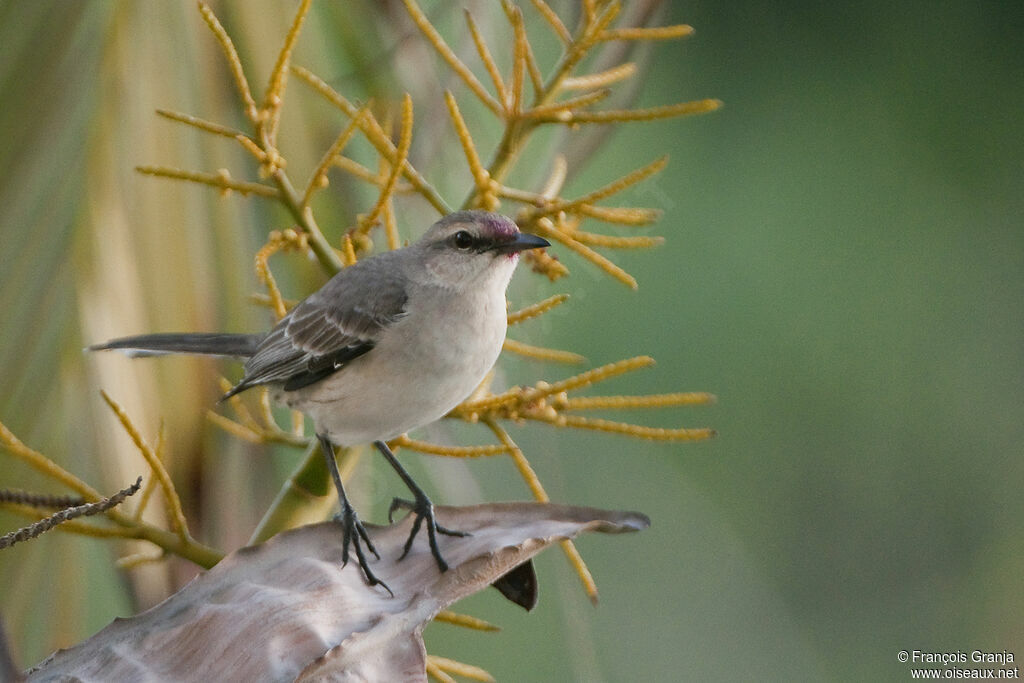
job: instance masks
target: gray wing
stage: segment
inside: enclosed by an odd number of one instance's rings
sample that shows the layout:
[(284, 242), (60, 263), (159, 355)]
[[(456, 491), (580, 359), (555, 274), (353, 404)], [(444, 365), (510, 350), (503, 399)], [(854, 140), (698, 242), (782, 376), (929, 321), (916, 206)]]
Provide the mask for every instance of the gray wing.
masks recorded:
[(285, 390), (295, 390), (321, 380), (344, 367), (348, 362), (372, 349), (382, 331), (404, 315), (407, 300), (406, 282), (395, 262), (393, 251), (360, 262), (341, 271), (319, 290), (300, 303), (263, 338), (256, 351), (246, 363), (244, 378), (223, 397), (229, 397), (255, 385), (282, 382)]

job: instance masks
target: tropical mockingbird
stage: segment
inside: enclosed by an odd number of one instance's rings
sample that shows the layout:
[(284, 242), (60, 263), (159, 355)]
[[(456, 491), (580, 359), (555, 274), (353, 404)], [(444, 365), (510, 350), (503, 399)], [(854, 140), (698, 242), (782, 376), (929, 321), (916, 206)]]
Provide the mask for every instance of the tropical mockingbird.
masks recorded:
[(311, 417), (342, 507), (338, 519), (343, 529), (343, 563), (347, 563), (350, 544), (368, 584), (387, 586), (371, 572), (362, 544), (379, 558), (343, 487), (332, 445), (352, 446), (372, 441), (410, 490), (415, 521), (401, 557), (406, 556), (424, 520), (431, 551), (441, 571), (448, 569), (437, 545), (436, 534), (462, 535), (435, 524), (432, 503), (395, 458), (386, 441), (441, 418), (474, 390), (496, 362), (505, 337), (507, 316), (505, 293), (521, 251), (550, 246), (543, 238), (520, 232), (515, 223), (502, 215), (481, 211), (461, 211), (440, 219), (414, 244), (366, 258), (340, 271), (317, 291), (298, 304), (266, 334), (171, 333), (126, 337), (88, 347), (92, 350), (121, 349), (132, 355), (191, 353), (245, 358), (244, 376), (221, 400), (257, 385), (268, 385), (275, 399)]

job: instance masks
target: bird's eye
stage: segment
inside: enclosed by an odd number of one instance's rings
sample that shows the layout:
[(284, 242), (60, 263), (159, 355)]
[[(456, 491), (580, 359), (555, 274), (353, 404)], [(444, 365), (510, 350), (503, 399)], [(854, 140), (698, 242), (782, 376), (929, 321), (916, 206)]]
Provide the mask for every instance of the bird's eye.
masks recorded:
[(474, 239), (471, 233), (464, 230), (460, 230), (453, 235), (453, 243), (456, 248), (463, 250), (469, 249), (474, 243)]

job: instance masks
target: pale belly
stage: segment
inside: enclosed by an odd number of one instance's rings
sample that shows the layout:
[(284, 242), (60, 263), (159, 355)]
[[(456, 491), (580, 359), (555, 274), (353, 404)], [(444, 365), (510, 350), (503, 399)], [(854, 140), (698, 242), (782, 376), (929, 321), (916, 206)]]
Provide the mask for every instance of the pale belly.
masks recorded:
[[(505, 313), (503, 305), (500, 311), (476, 309), (480, 315), (440, 315), (455, 322), (447, 325), (428, 325), (436, 333), (428, 335), (421, 334), (423, 327), (412, 315), (397, 322), (388, 335), (373, 349), (322, 381), (294, 392), (276, 392), (278, 400), (309, 415), (313, 419), (318, 433), (325, 434), (337, 445), (354, 445), (392, 438), (440, 419), (473, 392), (497, 360), (505, 335)], [(416, 325), (408, 334), (399, 327), (404, 325)], [(415, 339), (417, 343), (398, 343), (403, 340)]]

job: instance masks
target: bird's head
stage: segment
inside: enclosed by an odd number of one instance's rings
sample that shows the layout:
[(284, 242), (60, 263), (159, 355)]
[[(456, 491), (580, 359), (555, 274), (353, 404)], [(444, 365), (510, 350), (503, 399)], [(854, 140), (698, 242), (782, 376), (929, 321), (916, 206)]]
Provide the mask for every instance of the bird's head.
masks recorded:
[(456, 212), (441, 219), (430, 228), (416, 245), (424, 251), (424, 265), (433, 279), (440, 284), (459, 289), (485, 286), (492, 283), (503, 288), (507, 285), (517, 262), (519, 253), (526, 250), (550, 246), (549, 242), (541, 237), (521, 232), (512, 220), (499, 214), (477, 210)]

